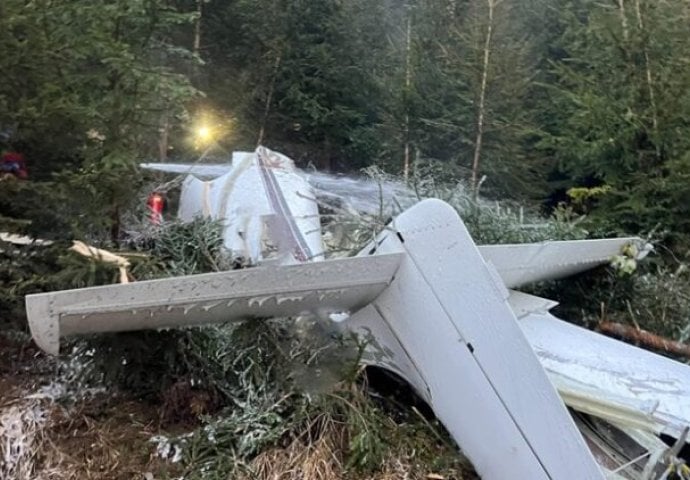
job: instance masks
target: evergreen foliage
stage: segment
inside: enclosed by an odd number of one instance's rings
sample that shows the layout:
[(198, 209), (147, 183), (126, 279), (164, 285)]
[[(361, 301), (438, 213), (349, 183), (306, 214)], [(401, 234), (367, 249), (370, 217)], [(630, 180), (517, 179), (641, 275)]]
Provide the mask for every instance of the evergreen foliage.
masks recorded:
[[(606, 5), (590, 0), (485, 0), (263, 1), (119, 0), (115, 2), (7, 0), (0, 5), (0, 146), (22, 151), (29, 160), (30, 182), (5, 177), (0, 183), (0, 226), (5, 230), (62, 241), (78, 238), (98, 246), (114, 247), (122, 238), (121, 215), (142, 198), (136, 192), (145, 184), (134, 164), (137, 159), (177, 152), (181, 156), (196, 154), (187, 140), (194, 118), (215, 115), (229, 126), (225, 149), (253, 148), (260, 139), (286, 152), (302, 163), (346, 170), (373, 164), (395, 173), (410, 169), (408, 180), (422, 196), (438, 196), (455, 204), (478, 239), (487, 242), (651, 232), (661, 241), (663, 262), (688, 252), (688, 184), (690, 163), (688, 125), (688, 6), (682, 1), (621, 0)], [(9, 297), (59, 285), (37, 273), (60, 267), (64, 255), (31, 248), (3, 261), (2, 277), (8, 292), (5, 311), (18, 311), (20, 304)], [(519, 202), (550, 199), (545, 208), (563, 218), (583, 217), (575, 229), (557, 230), (570, 222), (548, 223), (558, 228), (532, 228), (531, 214), (504, 201), (496, 208), (455, 185), (459, 183), (479, 191), (484, 198), (513, 198)], [(192, 272), (216, 253), (200, 258), (192, 248), (168, 245), (185, 251), (183, 264), (134, 265), (142, 278), (166, 271)], [(106, 282), (113, 272), (76, 272), (70, 285)], [(433, 184), (440, 171), (452, 173), (451, 187)], [(156, 259), (170, 258), (159, 241)], [(538, 211), (539, 203), (528, 205), (526, 211)], [(671, 262), (660, 271), (676, 271)]]
[[(359, 363), (366, 340), (336, 335), (314, 318), (278, 318), (264, 321), (249, 321), (180, 330), (139, 332), (102, 335), (75, 341), (70, 365), (78, 363), (77, 382), (88, 385), (101, 385), (160, 403), (163, 424), (190, 424), (192, 432), (168, 439), (172, 449), (180, 449), (186, 478), (254, 478), (261, 473), (265, 456), (286, 455), (280, 463), (271, 465), (274, 470), (297, 468), (290, 462), (301, 462), (305, 468), (311, 460), (292, 458), (297, 449), (309, 451), (320, 444), (328, 458), (326, 464), (345, 478), (356, 478), (386, 470), (388, 462), (400, 455), (411, 455), (420, 477), (431, 468), (458, 476), (468, 469), (437, 421), (424, 419), (383, 396), (376, 401), (367, 395)], [(139, 264), (138, 272), (158, 277), (215, 270), (223, 258), (217, 223), (199, 220), (186, 225), (173, 223), (154, 230), (137, 241), (153, 254), (152, 260)], [(203, 248), (189, 249), (198, 244)]]
[[(196, 146), (188, 141), (196, 118), (218, 118), (227, 136), (218, 142), (227, 150), (249, 149), (262, 142), (295, 158), (299, 164), (346, 171), (374, 166), (396, 175), (402, 173), (419, 198), (437, 197), (454, 205), (479, 243), (539, 241), (625, 233), (649, 235), (658, 241), (660, 255), (634, 275), (606, 268), (558, 286), (566, 318), (591, 326), (604, 319), (632, 323), (684, 342), (690, 337), (690, 281), (685, 264), (690, 247), (690, 28), (690, 5), (682, 0), (383, 0), (34, 0), (1, 0), (0, 5), (0, 150), (20, 150), (28, 159), (30, 181), (0, 176), (0, 229), (56, 241), (52, 246), (0, 244), (0, 328), (25, 330), (22, 298), (28, 293), (113, 283), (118, 273), (112, 266), (68, 252), (69, 240), (80, 239), (97, 246), (134, 249), (132, 272), (139, 279), (230, 269), (220, 244), (219, 225), (203, 221), (143, 229), (137, 237), (122, 235), (121, 219), (139, 201), (146, 181), (135, 166), (138, 159), (197, 158)], [(162, 401), (165, 418), (204, 423), (193, 436), (184, 439), (189, 478), (255, 478), (273, 458), (301, 468), (325, 452), (342, 471), (365, 477), (392, 456), (419, 453), (428, 466), (436, 455), (450, 476), (460, 468), (440, 437), (408, 417), (395, 423), (353, 383), (352, 369), (335, 368), (355, 364), (362, 345), (349, 339), (335, 339), (313, 324), (277, 320), (260, 325), (247, 323), (202, 329), (99, 337), (76, 346), (89, 379)], [(390, 213), (382, 209), (378, 218), (341, 218), (325, 226), (329, 235), (344, 228), (349, 251), (379, 231)]]
[[(192, 154), (184, 129), (209, 112), (227, 124), (225, 147), (251, 149), (260, 141), (271, 144), (305, 164), (348, 170), (375, 164), (397, 173), (419, 161), (435, 160), (458, 167), (467, 183), (481, 181), (484, 195), (521, 200), (571, 201), (563, 192), (572, 187), (611, 187), (585, 211), (605, 231), (649, 232), (659, 224), (677, 253), (686, 250), (687, 220), (688, 134), (687, 6), (679, 1), (623, 0), (607, 5), (589, 0), (528, 1), (386, 0), (344, 2), (287, 0), (216, 2), (122, 0), (105, 5), (98, 2), (32, 2), (30, 6), (11, 0), (1, 6), (0, 47), (6, 53), (0, 61), (0, 127), (29, 158), (32, 178), (62, 183), (68, 194), (43, 200), (60, 206), (73, 192), (102, 224), (99, 240), (117, 236), (117, 220), (136, 186), (133, 159), (160, 155), (158, 141), (167, 135), (174, 153)], [(76, 236), (93, 235), (93, 225), (77, 225)], [(207, 97), (195, 96), (199, 88)]]
[[(4, 147), (19, 149), (27, 158), (31, 179), (50, 183), (35, 185), (44, 210), (64, 207), (64, 201), (79, 203), (79, 214), (76, 209), (67, 213), (71, 220), (88, 217), (87, 224), (69, 233), (83, 237), (95, 234), (94, 227), (103, 225), (113, 240), (118, 240), (120, 212), (128, 205), (132, 190), (137, 188), (135, 160), (156, 151), (162, 121), (173, 124), (184, 117), (185, 102), (197, 93), (189, 81), (174, 68), (191, 59), (188, 51), (170, 43), (172, 34), (189, 23), (192, 17), (176, 10), (163, 1), (121, 0), (116, 2), (88, 1), (30, 1), (8, 0), (0, 5), (0, 70), (2, 74), (0, 85), (0, 129), (6, 133)], [(62, 223), (40, 227), (40, 235), (67, 234)], [(31, 212), (25, 211), (26, 197), (6, 199), (31, 220)]]
[(669, 238), (679, 250), (687, 249), (687, 203), (681, 199), (687, 194), (688, 142), (686, 115), (688, 103), (687, 81), (690, 71), (684, 59), (687, 55), (687, 28), (681, 25), (689, 12), (683, 2), (653, 2), (634, 0), (606, 6), (596, 2), (565, 1), (558, 25), (561, 31), (556, 41), (559, 51), (558, 57), (553, 59), (545, 89), (549, 92), (546, 109), (550, 121), (543, 126), (545, 134), (538, 146), (558, 162), (559, 169), (567, 174), (569, 186), (579, 185), (586, 186), (605, 185), (611, 188), (591, 214), (610, 228), (632, 232), (648, 232), (660, 226), (666, 227)]

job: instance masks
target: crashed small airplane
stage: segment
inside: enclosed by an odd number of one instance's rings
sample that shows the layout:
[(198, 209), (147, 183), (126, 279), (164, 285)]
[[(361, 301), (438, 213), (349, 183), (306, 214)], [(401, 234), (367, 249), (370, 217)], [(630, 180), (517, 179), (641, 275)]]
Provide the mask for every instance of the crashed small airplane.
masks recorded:
[[(60, 337), (88, 333), (192, 326), (232, 320), (313, 314), (373, 340), (366, 362), (386, 369), (403, 378), (427, 402), (484, 479), (635, 479), (690, 478), (690, 471), (686, 465), (690, 419), (690, 367), (559, 320), (549, 313), (555, 302), (517, 291), (528, 283), (565, 277), (607, 263), (625, 248), (641, 258), (647, 251), (639, 239), (633, 238), (476, 246), (455, 209), (439, 200), (423, 200), (402, 213), (354, 257), (325, 260), (315, 191), (289, 158), (260, 146), (254, 153), (234, 153), (231, 166), (214, 170), (213, 180), (203, 181), (190, 175), (183, 183), (178, 216), (185, 221), (203, 215), (224, 220), (224, 245), (245, 264), (256, 268), (31, 295), (26, 298), (29, 323), (36, 344), (51, 354), (59, 353)], [(268, 237), (280, 254), (268, 264), (262, 256), (262, 240)], [(144, 167), (188, 173), (199, 166), (158, 166), (150, 164)]]

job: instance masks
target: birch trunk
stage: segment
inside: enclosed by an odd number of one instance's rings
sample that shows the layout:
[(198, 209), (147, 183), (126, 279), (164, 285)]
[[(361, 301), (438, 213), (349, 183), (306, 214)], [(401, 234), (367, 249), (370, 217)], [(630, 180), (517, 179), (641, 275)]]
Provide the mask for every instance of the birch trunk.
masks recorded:
[(158, 157), (160, 162), (164, 162), (167, 161), (167, 156), (169, 141), (169, 126), (168, 115), (166, 111), (161, 118), (161, 125), (159, 129), (159, 133), (158, 146), (159, 153)]
[(278, 53), (275, 60), (271, 82), (269, 86), (269, 90), (266, 98), (262, 120), (257, 141), (257, 147), (262, 144), (265, 134), (265, 130), (269, 114), (276, 81), (282, 60), (282, 54)]
[(487, 26), (483, 54), (482, 70), (477, 115), (475, 145), (472, 166), (471, 186), (475, 198), (478, 194), (479, 185), (478, 181), (485, 121), (486, 107), (486, 99), (488, 79), (488, 71), (490, 66), (491, 48), (494, 25), (494, 14), (495, 6), (499, 3), (495, 0), (487, 0), (488, 12)]
[(411, 14), (407, 20), (406, 41), (405, 74), (405, 96), (406, 100), (405, 109), (406, 110), (404, 122), (404, 148), (403, 171), (404, 180), (407, 181), (410, 173), (410, 127), (409, 104), (409, 96), (411, 84), (411, 67), (410, 63), (411, 47)]
[(627, 43), (629, 39), (629, 30), (626, 13), (624, 0), (617, 0), (619, 8), (619, 13), (621, 20), (621, 25), (623, 36), (624, 41)]
[[(652, 123), (653, 131), (656, 137), (655, 141), (657, 158), (659, 158), (661, 154), (658, 144), (658, 117), (653, 82), (649, 53), (647, 46), (645, 44), (643, 51), (645, 63), (646, 84), (647, 86), (648, 96), (652, 113)], [(635, 7), (639, 30), (642, 35), (645, 31), (641, 7), (640, 0), (635, 0)]]
[(195, 23), (195, 27), (193, 45), (193, 53), (198, 57), (200, 53), (201, 39), (201, 25), (203, 10), (203, 0), (196, 0), (197, 13), (197, 17)]

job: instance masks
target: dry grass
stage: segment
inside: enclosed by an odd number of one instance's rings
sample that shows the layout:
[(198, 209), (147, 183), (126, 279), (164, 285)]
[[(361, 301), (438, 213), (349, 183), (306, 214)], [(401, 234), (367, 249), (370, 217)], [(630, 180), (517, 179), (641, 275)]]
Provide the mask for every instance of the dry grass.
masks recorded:
[(91, 400), (71, 408), (66, 408), (45, 400), (25, 398), (0, 411), (0, 452), (5, 460), (0, 465), (0, 477), (4, 480), (129, 480), (151, 478), (169, 478), (181, 468), (155, 456), (149, 438), (156, 432), (157, 413), (153, 407), (133, 400), (106, 402), (102, 399)]
[(52, 380), (55, 373), (54, 362), (38, 354), (34, 348), (21, 341), (12, 341), (0, 336), (0, 479), (5, 480), (128, 480), (172, 478), (182, 468), (157, 457), (149, 440), (154, 433), (158, 433), (159, 413), (155, 406), (137, 400), (120, 398), (104, 394), (79, 400), (75, 405), (62, 406), (39, 388)]
[[(261, 453), (248, 465), (248, 471), (240, 476), (238, 480), (320, 480), (342, 478), (345, 471), (343, 453), (347, 446), (347, 433), (344, 425), (336, 423), (332, 418), (319, 417), (313, 420), (303, 434), (296, 438), (286, 448), (272, 448)], [(311, 438), (310, 432), (318, 425), (319, 431), (316, 438)]]
[[(246, 472), (237, 477), (238, 480), (332, 480), (337, 479), (360, 480), (469, 480), (478, 478), (469, 464), (460, 459), (452, 466), (435, 470), (429, 466), (429, 458), (421, 458), (429, 452), (422, 454), (413, 447), (411, 442), (397, 445), (399, 449), (390, 451), (380, 466), (372, 471), (364, 472), (348, 468), (347, 457), (351, 434), (348, 424), (339, 422), (326, 415), (321, 415), (306, 426), (302, 434), (295, 438), (286, 447), (269, 449), (256, 456), (247, 467)], [(437, 450), (439, 457), (450, 454), (443, 445), (423, 445), (423, 449)]]
[(328, 440), (322, 439), (312, 445), (306, 446), (300, 442), (295, 442), (285, 449), (272, 449), (264, 452), (254, 459), (248, 468), (248, 472), (240, 476), (237, 480), (329, 480), (340, 479), (363, 480), (467, 480), (479, 478), (472, 473), (446, 470), (441, 473), (432, 471), (415, 461), (415, 452), (389, 458), (378, 472), (363, 474), (349, 472), (344, 466), (342, 456), (342, 450), (333, 449)]
[(37, 463), (37, 480), (122, 480), (145, 479), (148, 473), (157, 479), (170, 477), (181, 468), (156, 457), (149, 439), (157, 432), (157, 413), (152, 406), (132, 400), (114, 402), (101, 399), (80, 405), (74, 411), (56, 407), (43, 433), (42, 454)]
[(24, 341), (0, 336), (0, 477), (4, 480), (23, 480), (33, 478), (35, 462), (43, 442), (43, 431), (46, 418), (45, 409), (39, 399), (25, 398), (26, 392), (34, 389), (45, 366), (39, 362), (31, 362), (35, 350)]

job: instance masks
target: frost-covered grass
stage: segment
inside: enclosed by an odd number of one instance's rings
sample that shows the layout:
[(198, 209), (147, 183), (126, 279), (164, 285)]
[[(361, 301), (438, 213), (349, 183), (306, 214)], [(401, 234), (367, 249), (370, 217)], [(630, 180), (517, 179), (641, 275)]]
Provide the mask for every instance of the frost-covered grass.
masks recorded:
[(35, 461), (43, 441), (43, 433), (46, 420), (46, 410), (41, 405), (39, 400), (26, 398), (0, 410), (0, 478), (8, 480), (20, 480), (32, 478), (35, 470)]
[[(135, 393), (158, 391), (150, 401), (160, 404), (161, 420), (165, 424), (185, 425), (184, 432), (173, 436), (155, 436), (150, 440), (158, 455), (179, 466), (187, 479), (360, 478), (394, 478), (390, 471), (406, 472), (409, 478), (425, 478), (428, 473), (442, 473), (450, 478), (471, 478), (471, 471), (439, 425), (383, 398), (369, 396), (358, 365), (363, 346), (356, 338), (334, 336), (317, 321), (304, 318), (237, 323), (201, 329), (155, 333), (160, 337), (149, 336), (144, 343), (128, 343), (126, 337), (101, 339), (99, 345), (89, 344), (96, 353), (85, 360), (90, 377)], [(168, 350), (178, 341), (175, 352), (166, 359), (172, 364), (152, 361), (160, 353), (145, 346), (164, 339)], [(102, 345), (118, 341), (118, 348), (99, 352)], [(298, 477), (298, 471), (312, 471), (312, 477)], [(133, 378), (151, 382), (147, 389)], [(140, 377), (141, 370), (146, 370), (151, 376)]]
[[(421, 200), (429, 198), (441, 199), (455, 208), (475, 240), (479, 244), (538, 242), (549, 240), (566, 240), (587, 238), (588, 232), (581, 225), (581, 219), (565, 208), (558, 209), (552, 216), (544, 217), (534, 208), (511, 201), (492, 201), (472, 195), (463, 181), (449, 173), (448, 168), (431, 163), (419, 165), (414, 177), (406, 184), (398, 177), (389, 175), (373, 167), (368, 168), (362, 177), (344, 179), (336, 177), (321, 176), (319, 186), (323, 188), (338, 188), (339, 195), (317, 195), (321, 203), (322, 220), (325, 242), (332, 255), (344, 256), (355, 253), (376, 236), (392, 218)], [(347, 195), (343, 183), (353, 192), (351, 196)]]
[(39, 353), (23, 337), (10, 338), (2, 333), (0, 337), (0, 455), (0, 477), (4, 480), (80, 480), (86, 478), (94, 480), (128, 480), (132, 478), (150, 478), (143, 475), (149, 472), (156, 472), (155, 478), (174, 478), (167, 474), (176, 472), (176, 465), (155, 457), (148, 439), (153, 435), (166, 434), (154, 426), (157, 421), (155, 406), (124, 395), (116, 389), (90, 386), (83, 381), (82, 357), (67, 354), (64, 358), (48, 357)]

